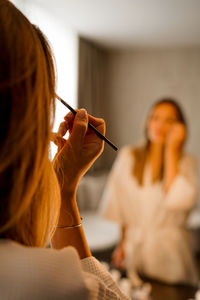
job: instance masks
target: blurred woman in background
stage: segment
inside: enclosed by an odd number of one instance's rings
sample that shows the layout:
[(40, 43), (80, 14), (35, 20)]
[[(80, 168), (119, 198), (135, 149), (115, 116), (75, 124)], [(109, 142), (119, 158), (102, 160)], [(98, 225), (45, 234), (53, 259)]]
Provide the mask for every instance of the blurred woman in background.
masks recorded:
[[(67, 115), (62, 123), (57, 134), (51, 135), (55, 105), (55, 74), (52, 54), (49, 46), (42, 32), (30, 23), (26, 17), (8, 0), (0, 0), (0, 150), (0, 274), (0, 298), (4, 300), (11, 299), (17, 300), (102, 299), (128, 299), (121, 291), (99, 262), (92, 256), (85, 237), (76, 201), (76, 192), (79, 181), (103, 150), (103, 142), (98, 136), (88, 129), (88, 119), (103, 135), (105, 132), (105, 124), (103, 120), (88, 115), (84, 109), (78, 111), (75, 118), (72, 113)], [(59, 147), (52, 167), (48, 157), (50, 136)], [(62, 250), (44, 249), (51, 242), (53, 247)], [(67, 141), (63, 137), (68, 130), (70, 134)]]
[(195, 162), (191, 156), (184, 153), (184, 145), (187, 133), (187, 127), (183, 113), (178, 103), (171, 99), (166, 98), (159, 101), (152, 107), (146, 123), (146, 142), (142, 147), (126, 146), (120, 151), (111, 171), (103, 197), (103, 213), (105, 217), (121, 224), (122, 232), (121, 240), (113, 254), (113, 263), (117, 268), (125, 267), (133, 285), (142, 285), (139, 274), (165, 282), (174, 284), (179, 283), (196, 284), (198, 279), (195, 267), (188, 233), (186, 226), (188, 214), (194, 205), (197, 192)]

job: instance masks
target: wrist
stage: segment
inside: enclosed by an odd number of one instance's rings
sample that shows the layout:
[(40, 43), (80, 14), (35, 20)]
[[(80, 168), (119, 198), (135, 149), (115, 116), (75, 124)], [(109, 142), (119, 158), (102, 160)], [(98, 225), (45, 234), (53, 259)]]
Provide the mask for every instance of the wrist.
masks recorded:
[(70, 178), (69, 178), (63, 174), (63, 176), (58, 176), (56, 173), (58, 181), (60, 188), (61, 195), (64, 195), (70, 197), (70, 198), (73, 197), (74, 194), (76, 194), (77, 188), (79, 181), (78, 179), (74, 178), (74, 176), (70, 176)]
[(56, 161), (53, 163), (53, 167), (59, 184), (61, 194), (67, 195), (71, 197), (76, 192), (78, 184), (81, 178), (80, 176), (77, 176), (76, 172), (72, 172), (72, 168), (69, 168), (70, 172), (65, 172), (61, 166)]
[(66, 183), (62, 185), (62, 188), (60, 185), (60, 190), (62, 200), (63, 199), (69, 199), (66, 201), (76, 201), (76, 195), (78, 184), (68, 184)]
[(62, 191), (61, 194), (61, 203), (60, 214), (58, 224), (58, 226), (73, 226), (81, 223), (81, 219), (79, 211), (76, 200), (76, 191), (67, 190), (66, 192)]
[(172, 144), (167, 144), (165, 148), (165, 152), (167, 153), (178, 154), (181, 152), (181, 145), (177, 143), (170, 143)]

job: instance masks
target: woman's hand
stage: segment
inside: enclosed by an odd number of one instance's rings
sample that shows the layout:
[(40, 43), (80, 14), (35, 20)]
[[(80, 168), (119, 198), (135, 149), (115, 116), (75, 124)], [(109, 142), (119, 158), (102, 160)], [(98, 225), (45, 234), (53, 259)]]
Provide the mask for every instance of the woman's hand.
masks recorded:
[(178, 122), (176, 122), (172, 127), (167, 137), (166, 144), (167, 148), (170, 149), (168, 148), (175, 150), (181, 150), (182, 144), (183, 146), (185, 139), (186, 141), (186, 128), (182, 123)]
[(120, 269), (124, 268), (124, 260), (125, 254), (124, 256), (124, 251), (122, 243), (120, 243), (115, 249), (112, 255), (112, 264), (116, 267)]
[(178, 173), (179, 167), (179, 160), (181, 155), (182, 149), (182, 147), (186, 138), (186, 128), (182, 123), (178, 122), (173, 125), (167, 138), (167, 142), (165, 152), (165, 157), (164, 180), (163, 178), (164, 184), (164, 191), (167, 193), (175, 179)]
[[(56, 173), (61, 187), (61, 192), (74, 192), (81, 178), (86, 172), (97, 158), (102, 152), (104, 147), (104, 142), (90, 129), (88, 129), (88, 122), (90, 122), (101, 134), (105, 135), (105, 123), (103, 119), (99, 119), (92, 116), (88, 115), (84, 109), (80, 109), (82, 110), (78, 110), (75, 117), (71, 112), (64, 117), (65, 121), (60, 124), (59, 130), (57, 134), (52, 134), (52, 139), (58, 147), (58, 151), (54, 159), (53, 164)], [(69, 131), (69, 137), (67, 140), (62, 137)]]

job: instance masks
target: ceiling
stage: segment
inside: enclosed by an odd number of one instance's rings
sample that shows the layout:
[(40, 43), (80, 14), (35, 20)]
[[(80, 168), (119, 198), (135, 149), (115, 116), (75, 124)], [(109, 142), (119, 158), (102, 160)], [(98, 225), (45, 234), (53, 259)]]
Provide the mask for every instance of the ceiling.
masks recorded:
[(112, 48), (120, 48), (179, 47), (191, 47), (200, 46), (200, 0), (56, 0), (33, 0), (38, 3), (65, 23), (73, 27), (79, 34), (104, 46)]

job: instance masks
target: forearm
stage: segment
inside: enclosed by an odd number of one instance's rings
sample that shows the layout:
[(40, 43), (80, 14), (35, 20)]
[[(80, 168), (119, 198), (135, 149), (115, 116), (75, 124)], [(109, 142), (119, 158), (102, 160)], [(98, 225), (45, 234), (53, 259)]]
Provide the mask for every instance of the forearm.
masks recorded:
[(77, 227), (73, 227), (80, 224), (81, 224), (81, 219), (80, 215), (76, 201), (76, 193), (70, 193), (64, 192), (61, 194), (62, 202), (58, 224), (58, 225), (54, 234), (52, 238), (52, 246), (57, 249), (61, 249), (61, 248), (69, 246), (73, 246), (78, 252), (81, 259), (86, 257), (91, 256), (91, 253), (87, 243), (86, 239), (82, 225)]
[(180, 157), (180, 150), (175, 148), (167, 148), (165, 152), (164, 175), (164, 191), (167, 192), (175, 179), (178, 173), (178, 164)]
[(123, 243), (125, 238), (126, 231), (126, 227), (124, 224), (121, 228), (121, 243)]
[[(58, 146), (58, 152), (53, 162), (54, 169), (61, 189), (61, 200), (62, 204), (60, 212), (60, 216), (57, 228), (52, 238), (52, 246), (59, 249), (70, 245), (76, 248), (79, 254), (80, 258), (91, 256), (91, 253), (89, 249), (81, 223), (81, 220), (78, 208), (76, 202), (76, 189), (79, 181), (93, 163), (101, 153), (103, 151), (104, 143), (96, 134), (91, 133), (88, 129), (88, 121), (102, 134), (105, 135), (105, 124), (104, 120), (95, 118), (87, 114), (88, 113), (83, 109), (77, 111), (75, 117), (71, 112), (63, 118), (65, 121), (60, 124), (59, 130), (57, 135), (52, 138)], [(69, 138), (65, 141), (64, 136), (69, 129)]]

